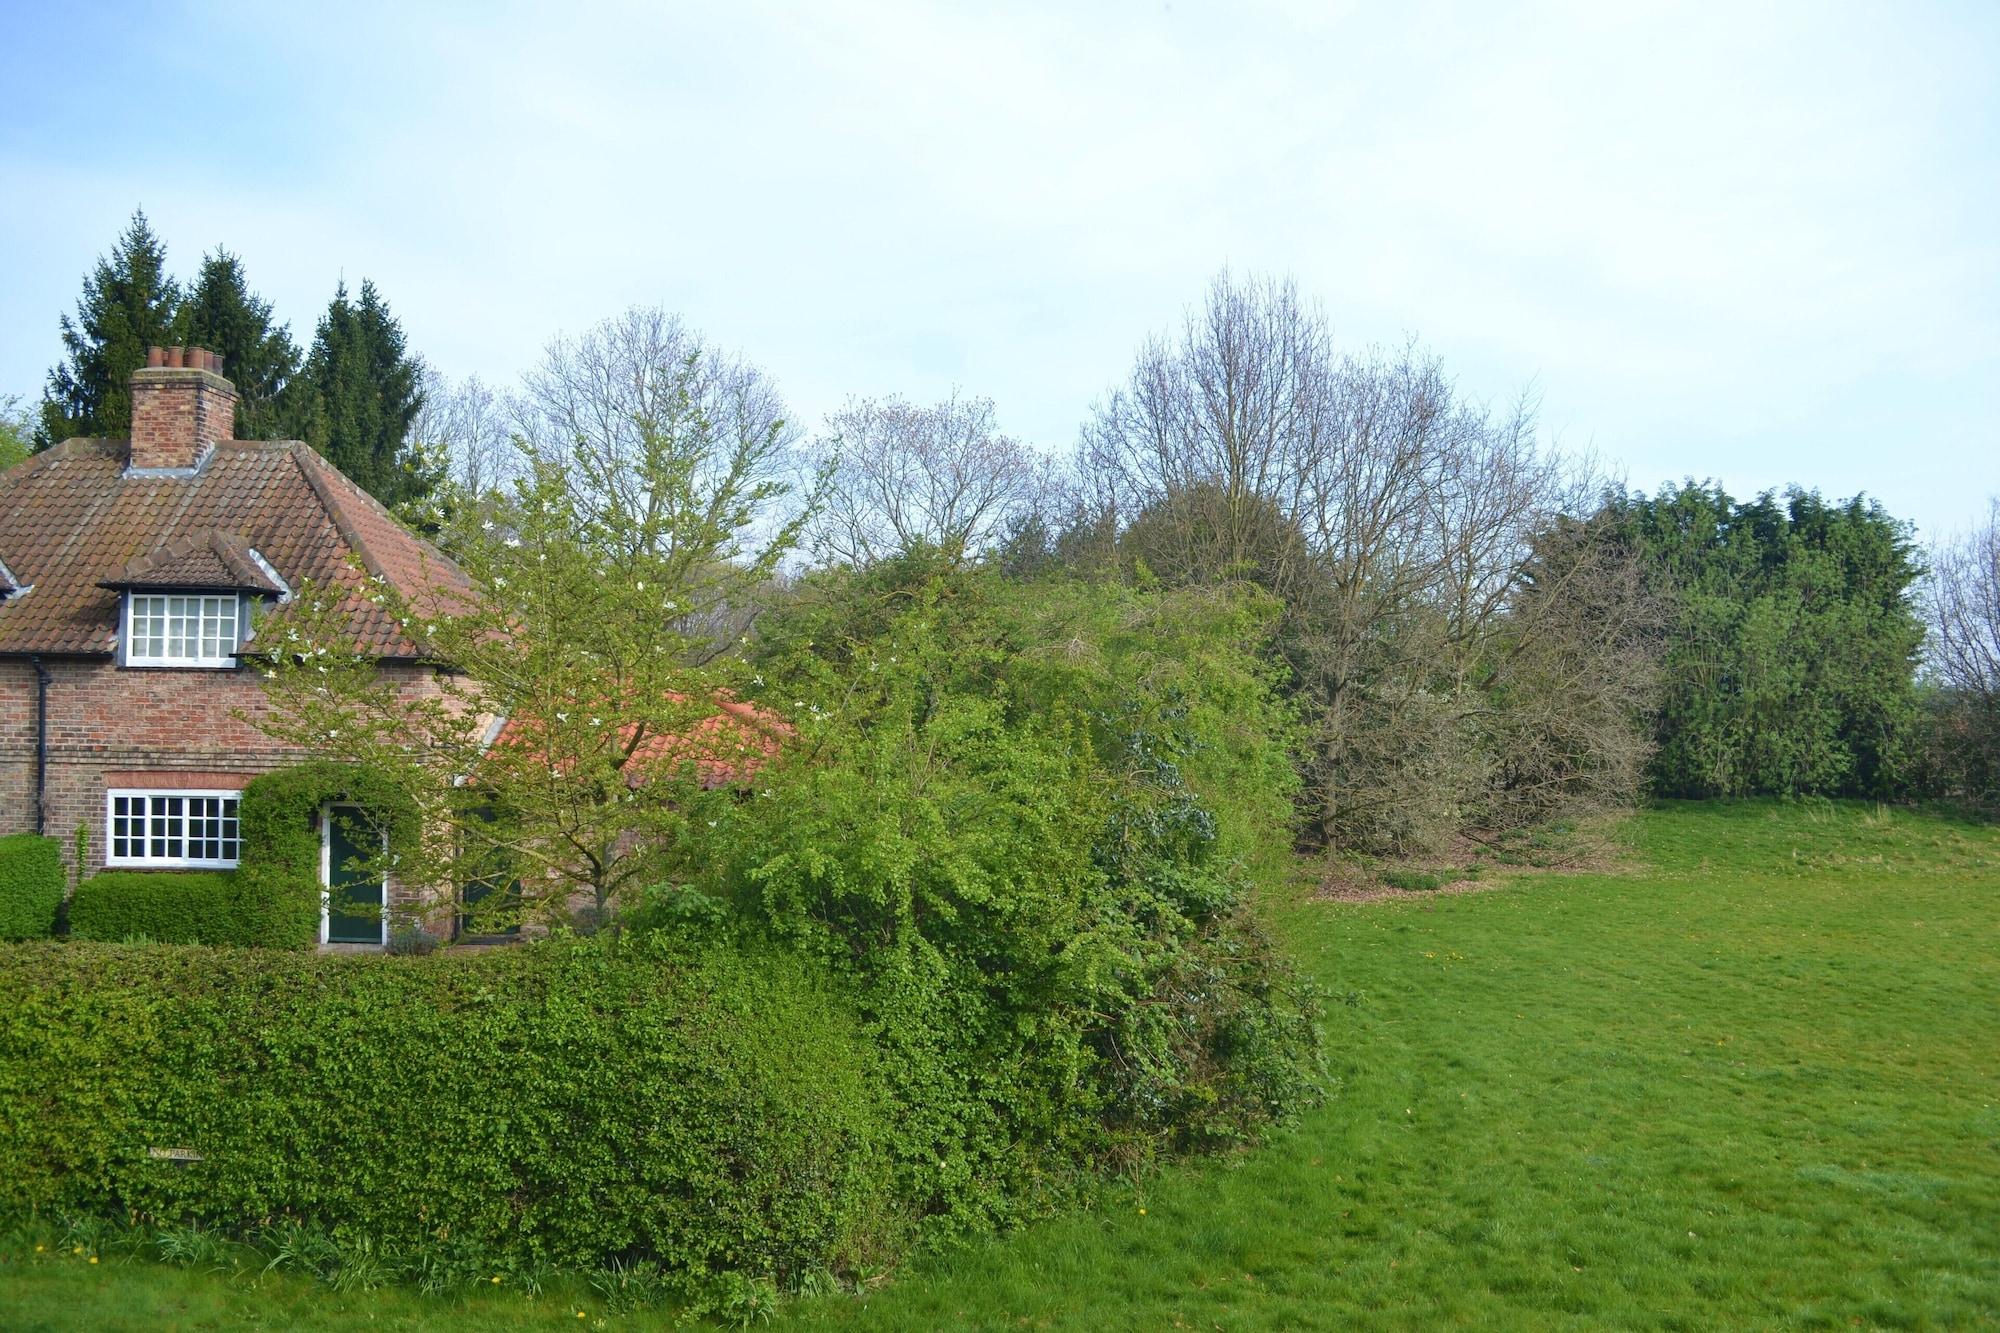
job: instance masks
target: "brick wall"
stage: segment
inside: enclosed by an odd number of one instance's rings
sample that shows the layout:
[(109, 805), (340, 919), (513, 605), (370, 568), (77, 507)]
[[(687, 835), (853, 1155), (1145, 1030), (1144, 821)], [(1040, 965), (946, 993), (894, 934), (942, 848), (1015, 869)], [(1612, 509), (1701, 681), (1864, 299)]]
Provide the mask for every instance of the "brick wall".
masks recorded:
[[(66, 863), (72, 860), (73, 833), (80, 822), (89, 828), (88, 874), (103, 869), (107, 850), (106, 792), (109, 787), (239, 789), (256, 775), (289, 766), (309, 756), (272, 740), (248, 720), (268, 716), (270, 707), (253, 668), (210, 670), (119, 669), (107, 661), (48, 659), (48, 834), (63, 841)], [(35, 672), (30, 660), (0, 658), (0, 834), (33, 830), (35, 821)], [(450, 916), (416, 892), (391, 881), (390, 904), (406, 913), (429, 916), (432, 929), (448, 928)], [(388, 663), (382, 668), (413, 693), (435, 689), (429, 671)]]

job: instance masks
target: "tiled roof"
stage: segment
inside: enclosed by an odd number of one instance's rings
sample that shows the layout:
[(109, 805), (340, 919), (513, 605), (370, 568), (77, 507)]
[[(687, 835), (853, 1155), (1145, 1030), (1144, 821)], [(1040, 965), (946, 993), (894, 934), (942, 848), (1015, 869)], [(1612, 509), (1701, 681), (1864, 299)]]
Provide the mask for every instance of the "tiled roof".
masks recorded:
[(136, 561), (177, 573), (211, 560), (228, 566), (212, 532), (231, 553), (255, 551), (294, 590), (307, 581), (339, 591), (360, 648), (385, 657), (412, 657), (418, 651), (384, 610), (368, 600), (366, 585), (376, 575), (418, 605), (434, 604), (471, 590), (463, 573), (436, 549), (408, 531), (377, 503), (302, 442), (220, 442), (192, 476), (127, 475), (124, 441), (77, 439), (42, 452), (0, 475), (0, 557), (16, 586), (32, 590), (0, 602), (0, 654), (94, 654), (111, 652), (118, 622), (118, 592), (99, 585), (117, 581)]
[(100, 581), (100, 586), (116, 590), (135, 588), (231, 589), (281, 595), (291, 591), (260, 566), (258, 554), (239, 536), (210, 528), (176, 538), (131, 561), (114, 575)]
[[(672, 734), (654, 733), (643, 740), (622, 766), (628, 784), (637, 787), (652, 773), (663, 769), (670, 772), (689, 762), (693, 764), (701, 786), (712, 789), (746, 783), (764, 764), (777, 756), (794, 729), (778, 715), (723, 693), (715, 697), (717, 712), (695, 719)], [(527, 747), (534, 754), (541, 733), (537, 725), (512, 717), (501, 726), (493, 747)], [(632, 723), (619, 727), (620, 745), (629, 744), (635, 728)], [(686, 703), (681, 695), (668, 696), (673, 703)]]

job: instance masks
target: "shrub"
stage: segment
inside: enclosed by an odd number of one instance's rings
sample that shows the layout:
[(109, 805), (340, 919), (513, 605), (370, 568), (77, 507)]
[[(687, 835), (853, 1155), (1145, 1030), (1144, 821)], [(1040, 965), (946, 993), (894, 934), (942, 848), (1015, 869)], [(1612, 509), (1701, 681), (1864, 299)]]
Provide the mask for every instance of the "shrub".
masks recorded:
[(30, 832), (0, 837), (0, 939), (25, 939), (52, 935), (62, 901), (65, 878), (59, 841)]
[(246, 908), (235, 875), (229, 872), (146, 871), (107, 871), (80, 882), (69, 908), (69, 933), (73, 939), (117, 942), (136, 940), (165, 943), (199, 943), (221, 945), (259, 944), (260, 914)]
[[(66, 1211), (242, 1237), (272, 1227), (302, 1228), (380, 1257), (398, 1273), (653, 1264), (702, 1288), (728, 1270), (791, 1287), (810, 1270), (849, 1270), (896, 1226), (876, 1135), (883, 1120), (873, 1060), (842, 997), (815, 983), (798, 960), (629, 937), (618, 941), (557, 938), (502, 951), (401, 958), (71, 943), (0, 946), (0, 1220)], [(148, 1156), (149, 1148), (191, 1148), (202, 1159), (184, 1167)]]
[(1282, 860), (1291, 777), (1282, 742), (1284, 719), (1253, 656), (1259, 608), (1221, 596), (1070, 587), (1031, 606), (988, 573), (939, 568), (920, 554), (855, 576), (823, 577), (765, 625), (760, 667), (779, 680), (801, 743), (756, 776), (756, 793), (690, 834), (709, 843), (699, 897), (661, 895), (646, 919), (697, 932), (706, 898), (847, 976), (863, 998), (897, 1113), (889, 1132), (899, 1191), (916, 1203), (932, 1236), (976, 1231), (1046, 1210), (1103, 1170), (1130, 1171), (1178, 1153), (1252, 1140), (1316, 1095), (1315, 1000), (1265, 941), (1245, 902), (1258, 870)]

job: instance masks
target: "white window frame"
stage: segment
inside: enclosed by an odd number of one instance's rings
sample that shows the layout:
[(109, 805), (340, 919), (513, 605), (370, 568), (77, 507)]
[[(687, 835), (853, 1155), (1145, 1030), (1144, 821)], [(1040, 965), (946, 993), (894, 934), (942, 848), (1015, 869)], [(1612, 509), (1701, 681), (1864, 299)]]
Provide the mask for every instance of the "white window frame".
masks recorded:
[[(216, 593), (128, 590), (124, 595), (121, 611), (121, 642), (124, 664), (128, 666), (227, 669), (237, 666), (236, 650), (244, 640), (246, 618), (242, 595), (235, 593)], [(163, 602), (176, 598), (195, 601), (202, 604), (197, 610), (197, 647), (202, 637), (198, 630), (211, 604), (230, 603), (234, 608), (229, 653), (216, 657), (160, 655), (147, 657), (139, 652), (133, 630), (135, 604), (139, 598), (158, 599)]]
[[(221, 789), (145, 788), (111, 788), (106, 791), (104, 837), (106, 867), (166, 869), (235, 869), (240, 863), (242, 836), (240, 821), (241, 790)], [(150, 854), (154, 817), (151, 801), (173, 799), (212, 799), (239, 803), (237, 821), (237, 859), (194, 858), (184, 854), (190, 839), (187, 832), (189, 817), (186, 805), (181, 808), (178, 838), (184, 851), (181, 857), (155, 857)], [(115, 837), (116, 803), (121, 798), (146, 800), (142, 834), (138, 840), (145, 850), (139, 856), (117, 854)], [(232, 819), (225, 807), (218, 806), (218, 820)]]

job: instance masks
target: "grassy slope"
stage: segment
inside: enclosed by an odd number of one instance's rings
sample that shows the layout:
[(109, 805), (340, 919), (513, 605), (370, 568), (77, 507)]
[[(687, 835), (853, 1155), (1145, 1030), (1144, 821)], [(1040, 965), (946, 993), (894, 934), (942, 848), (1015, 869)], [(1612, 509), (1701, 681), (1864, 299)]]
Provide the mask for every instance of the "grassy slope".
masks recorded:
[[(1326, 1106), (1270, 1147), (1232, 1163), (1170, 1173), (1084, 1214), (917, 1266), (881, 1293), (795, 1305), (788, 1322), (809, 1327), (1275, 1328), (1376, 1325), (1707, 1327), (1750, 1324), (1918, 1326), (2000, 1321), (2000, 832), (1861, 808), (1670, 806), (1636, 822), (1642, 873), (1523, 879), (1492, 892), (1361, 905), (1295, 901), (1273, 905), (1277, 927), (1333, 994), (1328, 1035), (1338, 1087)], [(355, 1326), (369, 1310), (387, 1327), (474, 1327), (529, 1313), (583, 1327), (569, 1303), (489, 1297), (474, 1309), (408, 1294), (336, 1296), (273, 1280), (260, 1292), (172, 1270), (10, 1257), (0, 1268), (0, 1306), (10, 1327), (135, 1327)]]

